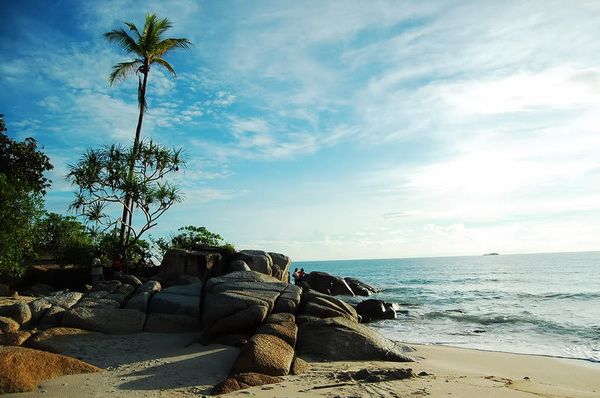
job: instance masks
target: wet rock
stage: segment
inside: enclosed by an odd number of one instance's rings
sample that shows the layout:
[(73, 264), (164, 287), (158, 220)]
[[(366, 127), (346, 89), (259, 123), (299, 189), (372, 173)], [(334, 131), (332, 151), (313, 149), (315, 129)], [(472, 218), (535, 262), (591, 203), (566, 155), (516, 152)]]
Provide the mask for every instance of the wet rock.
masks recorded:
[(355, 295), (362, 296), (369, 296), (374, 293), (378, 292), (378, 289), (372, 286), (357, 279), (353, 278), (345, 277), (347, 278), (343, 278), (353, 291)]

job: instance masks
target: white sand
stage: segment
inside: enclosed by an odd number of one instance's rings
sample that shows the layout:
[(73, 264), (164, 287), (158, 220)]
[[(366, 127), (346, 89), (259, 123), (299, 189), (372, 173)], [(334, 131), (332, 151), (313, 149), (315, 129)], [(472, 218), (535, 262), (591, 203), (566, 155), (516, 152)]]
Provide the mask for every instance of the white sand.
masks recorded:
[[(437, 346), (419, 345), (414, 355), (422, 358), (415, 363), (365, 362), (313, 362), (311, 371), (303, 375), (286, 377), (283, 383), (252, 388), (228, 394), (233, 397), (413, 397), (550, 397), (554, 398), (563, 397), (583, 398), (600, 397), (600, 365), (581, 361), (536, 356), (499, 353)], [(192, 334), (156, 334), (145, 333), (131, 336), (80, 336), (74, 339), (67, 354), (108, 369), (100, 374), (67, 376), (42, 383), (37, 391), (6, 396), (31, 397), (199, 397), (209, 393), (212, 386), (225, 379), (239, 351), (232, 347), (216, 345), (206, 346), (194, 343), (196, 336)], [(416, 372), (426, 371), (430, 375), (407, 380), (372, 383), (346, 383), (335, 377), (341, 372), (367, 369), (388, 369), (408, 366)], [(341, 383), (347, 384), (324, 388), (318, 388)]]

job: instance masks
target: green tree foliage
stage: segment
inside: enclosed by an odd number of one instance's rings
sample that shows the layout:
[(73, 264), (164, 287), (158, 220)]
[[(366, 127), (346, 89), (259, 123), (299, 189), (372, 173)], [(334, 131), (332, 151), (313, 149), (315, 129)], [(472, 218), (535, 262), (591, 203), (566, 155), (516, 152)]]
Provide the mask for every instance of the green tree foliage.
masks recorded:
[(43, 173), (53, 168), (47, 156), (37, 148), (37, 141), (30, 137), (19, 143), (6, 135), (6, 128), (3, 115), (0, 115), (0, 276), (9, 277), (21, 275), (25, 268), (25, 262), (33, 256), (37, 222), (43, 213), (43, 197), (51, 182)]
[(72, 216), (65, 216), (55, 213), (46, 213), (38, 225), (37, 231), (36, 252), (42, 255), (49, 256), (55, 259), (65, 260), (70, 263), (75, 264), (86, 265), (90, 263), (95, 249), (94, 239), (92, 235), (82, 223)]
[[(166, 181), (166, 177), (178, 171), (184, 163), (181, 157), (181, 151), (160, 146), (150, 141), (141, 143), (138, 151), (118, 145), (104, 146), (99, 149), (89, 149), (76, 164), (71, 165), (67, 179), (78, 188), (70, 208), (85, 219), (88, 226), (96, 233), (113, 232), (121, 223), (121, 219), (110, 216), (116, 212), (115, 206), (124, 206), (129, 197), (132, 201), (127, 210), (140, 215), (141, 225), (129, 227), (123, 243), (125, 253), (138, 242), (145, 232), (157, 225), (157, 220), (174, 204), (182, 200), (182, 196), (176, 186)], [(129, 177), (128, 168), (134, 163), (133, 176)]]
[[(133, 153), (137, 152), (140, 141), (144, 113), (146, 106), (147, 83), (151, 67), (155, 64), (174, 76), (176, 75), (175, 70), (164, 58), (169, 51), (179, 48), (184, 49), (191, 47), (191, 42), (184, 38), (165, 38), (164, 34), (173, 26), (167, 18), (161, 19), (154, 14), (147, 14), (144, 26), (141, 30), (132, 22), (125, 22), (129, 32), (123, 28), (115, 29), (104, 34), (105, 39), (110, 42), (118, 44), (120, 48), (134, 58), (114, 65), (109, 77), (110, 86), (115, 82), (124, 80), (130, 76), (136, 74), (138, 78), (138, 97), (139, 113), (134, 142)], [(127, 197), (123, 204), (122, 221), (120, 237), (121, 243), (124, 244), (126, 234), (131, 227), (133, 215), (130, 211), (132, 198)], [(129, 176), (133, 174), (134, 164), (130, 163)]]
[(226, 243), (224, 239), (218, 234), (211, 232), (202, 226), (198, 227), (189, 225), (191, 226), (182, 227), (178, 229), (178, 234), (173, 236), (168, 239), (161, 238), (152, 240), (155, 250), (159, 252), (160, 256), (163, 256), (166, 251), (171, 248), (175, 248), (192, 250), (198, 247), (198, 245), (205, 245), (224, 248), (229, 251), (235, 251), (234, 247), (230, 243)]

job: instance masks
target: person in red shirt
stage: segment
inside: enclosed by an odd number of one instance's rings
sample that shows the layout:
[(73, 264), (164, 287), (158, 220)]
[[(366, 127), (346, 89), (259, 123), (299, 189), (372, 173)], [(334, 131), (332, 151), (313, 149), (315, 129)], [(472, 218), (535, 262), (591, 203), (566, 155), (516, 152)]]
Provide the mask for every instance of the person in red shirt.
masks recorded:
[(121, 254), (119, 254), (113, 259), (112, 266), (113, 275), (118, 275), (122, 274), (123, 268), (123, 262), (122, 258), (123, 258)]

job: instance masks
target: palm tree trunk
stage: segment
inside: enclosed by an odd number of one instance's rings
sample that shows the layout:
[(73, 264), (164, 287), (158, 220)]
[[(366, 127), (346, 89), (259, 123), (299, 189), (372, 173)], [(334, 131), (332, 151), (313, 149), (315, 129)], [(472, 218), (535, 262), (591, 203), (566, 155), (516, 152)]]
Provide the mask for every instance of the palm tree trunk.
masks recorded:
[[(133, 149), (133, 156), (129, 166), (128, 181), (133, 178), (134, 167), (140, 141), (141, 131), (145, 108), (145, 101), (147, 81), (149, 72), (149, 67), (148, 63), (145, 63), (143, 69), (143, 80), (138, 100), (139, 104), (139, 115)], [(133, 200), (130, 195), (126, 193), (125, 203), (121, 220), (122, 224), (120, 234), (120, 241), (122, 250), (123, 260), (127, 270), (127, 247), (132, 223), (133, 209)]]

